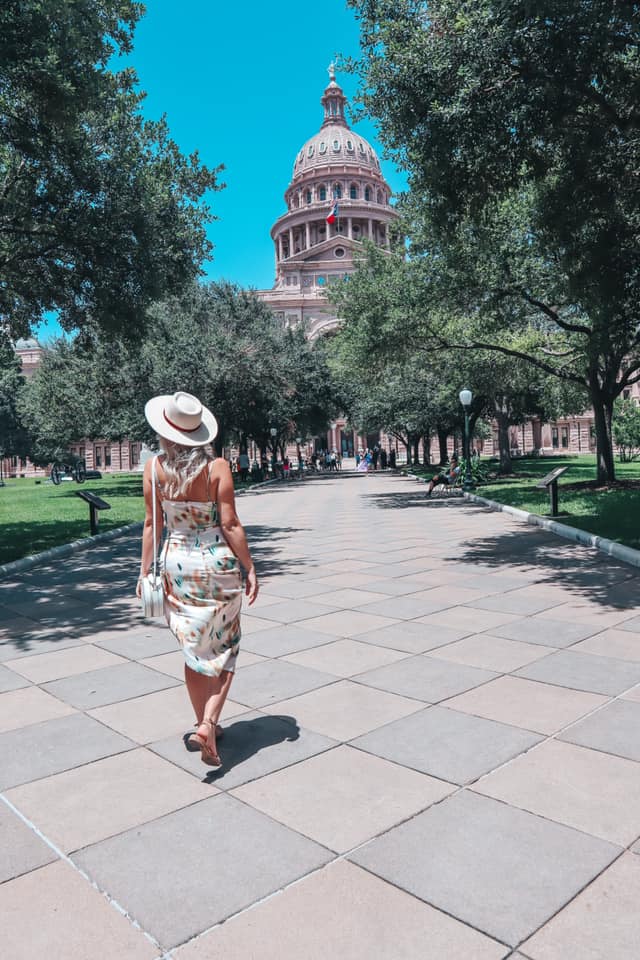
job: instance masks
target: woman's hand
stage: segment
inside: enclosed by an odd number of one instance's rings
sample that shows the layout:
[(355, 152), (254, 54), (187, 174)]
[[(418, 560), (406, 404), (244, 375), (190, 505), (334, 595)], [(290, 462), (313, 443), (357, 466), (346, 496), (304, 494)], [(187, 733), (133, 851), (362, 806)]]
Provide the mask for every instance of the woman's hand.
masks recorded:
[(144, 576), (140, 575), (137, 582), (136, 591), (136, 597), (139, 599), (143, 598), (142, 597), (142, 581), (143, 577)]
[(250, 607), (254, 603), (258, 595), (259, 587), (255, 567), (253, 566), (247, 571), (245, 590)]

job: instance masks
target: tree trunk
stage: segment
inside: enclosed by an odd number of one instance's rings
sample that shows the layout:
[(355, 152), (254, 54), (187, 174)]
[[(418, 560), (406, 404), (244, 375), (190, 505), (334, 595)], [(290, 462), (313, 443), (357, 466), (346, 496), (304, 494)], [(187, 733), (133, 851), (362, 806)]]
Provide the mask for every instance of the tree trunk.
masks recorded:
[(416, 437), (413, 442), (414, 450), (414, 464), (418, 466), (420, 462), (419, 457), (419, 448), (420, 438)]
[(439, 447), (439, 459), (440, 465), (444, 465), (448, 459), (448, 451), (447, 447), (448, 433), (442, 428), (438, 426), (437, 431)]
[(593, 407), (596, 438), (597, 472), (597, 480), (604, 483), (615, 480), (615, 465), (613, 449), (612, 423), (613, 405), (613, 398), (604, 396), (599, 387), (591, 390), (591, 396)]
[(406, 463), (407, 467), (412, 465), (411, 452), (411, 448), (410, 441), (406, 441), (402, 440), (404, 447), (405, 445), (407, 459)]
[(426, 431), (423, 437), (424, 461), (424, 465), (428, 467), (431, 463), (430, 440), (430, 432)]
[(513, 466), (510, 452), (509, 419), (508, 414), (501, 404), (496, 401), (495, 408), (496, 406), (495, 415), (498, 426), (499, 440), (499, 451), (500, 465), (499, 469), (501, 474), (509, 474), (513, 473)]

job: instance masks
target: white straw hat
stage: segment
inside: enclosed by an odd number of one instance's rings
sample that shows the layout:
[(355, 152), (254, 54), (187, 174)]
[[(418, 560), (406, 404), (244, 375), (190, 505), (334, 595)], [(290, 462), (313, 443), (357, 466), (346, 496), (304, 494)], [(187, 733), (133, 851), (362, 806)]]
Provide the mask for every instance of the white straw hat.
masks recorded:
[(187, 446), (203, 446), (211, 442), (217, 435), (218, 425), (215, 416), (194, 396), (181, 390), (171, 395), (163, 395), (157, 396), (148, 401), (145, 407), (145, 416), (150, 425), (158, 435), (172, 442)]

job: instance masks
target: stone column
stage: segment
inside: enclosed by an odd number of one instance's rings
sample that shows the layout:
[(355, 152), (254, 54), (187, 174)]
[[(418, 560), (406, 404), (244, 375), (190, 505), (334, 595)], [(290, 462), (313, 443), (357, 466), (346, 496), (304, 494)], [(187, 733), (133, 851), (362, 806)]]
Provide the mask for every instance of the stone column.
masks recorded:
[(293, 233), (293, 229), (290, 227), (288, 232), (289, 236), (289, 257), (292, 257), (294, 252)]
[(368, 219), (368, 235), (369, 239), (373, 239), (373, 223), (372, 219)]
[(352, 218), (348, 216), (347, 223), (347, 235), (349, 239), (353, 239), (352, 226)]
[(282, 234), (277, 235), (277, 257), (278, 261), (282, 261), (283, 257), (282, 240)]
[(306, 249), (309, 249), (311, 245), (310, 240), (310, 226), (308, 220), (305, 224), (305, 237)]

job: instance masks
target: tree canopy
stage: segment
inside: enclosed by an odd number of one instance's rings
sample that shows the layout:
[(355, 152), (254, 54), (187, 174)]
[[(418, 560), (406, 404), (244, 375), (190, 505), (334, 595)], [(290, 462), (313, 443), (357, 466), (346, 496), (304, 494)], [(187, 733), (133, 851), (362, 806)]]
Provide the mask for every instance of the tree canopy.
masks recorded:
[(35, 451), (40, 460), (60, 458), (72, 443), (84, 437), (117, 440), (134, 437), (156, 442), (144, 417), (144, 404), (150, 396), (184, 390), (195, 394), (215, 413), (219, 426), (217, 446), (253, 438), (263, 450), (271, 443), (270, 427), (276, 428), (280, 444), (298, 435), (308, 436), (326, 428), (327, 418), (338, 413), (340, 401), (323, 353), (306, 340), (303, 329), (285, 329), (256, 295), (229, 283), (193, 284), (183, 295), (158, 303), (151, 310), (144, 334), (136, 341), (115, 337), (95, 327), (71, 342), (61, 339), (45, 350), (42, 363), (26, 387), (21, 403), (22, 415), (38, 439)]
[[(379, 120), (382, 141), (409, 171), (410, 197), (407, 207), (414, 255), (425, 258), (423, 303), (444, 303), (445, 290), (451, 311), (465, 318), (464, 337), (457, 346), (492, 349), (525, 360), (541, 370), (587, 388), (595, 414), (600, 479), (614, 477), (611, 422), (614, 398), (640, 377), (640, 352), (638, 244), (640, 229), (640, 138), (640, 9), (637, 5), (593, 0), (542, 1), (458, 0), (350, 0), (361, 19), (363, 58), (352, 66), (360, 74), (364, 107)], [(530, 350), (504, 343), (504, 332), (519, 335), (538, 335)]]
[(142, 4), (128, 0), (5, 0), (0, 6), (0, 317), (14, 336), (26, 336), (48, 310), (56, 313), (64, 330), (81, 330), (91, 325), (133, 337), (143, 325), (148, 304), (183, 288), (199, 274), (201, 262), (212, 251), (204, 229), (213, 216), (202, 200), (207, 190), (218, 190), (217, 170), (203, 165), (196, 153), (185, 157), (170, 136), (165, 119), (143, 120), (140, 109), (143, 98), (133, 68), (117, 69), (118, 57), (132, 53), (134, 28), (144, 11)]

